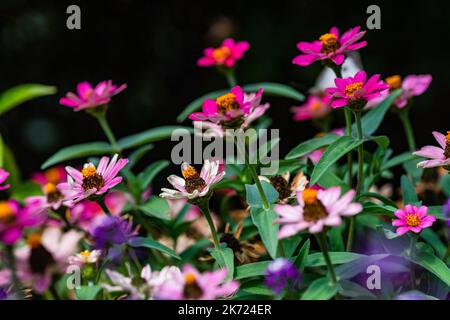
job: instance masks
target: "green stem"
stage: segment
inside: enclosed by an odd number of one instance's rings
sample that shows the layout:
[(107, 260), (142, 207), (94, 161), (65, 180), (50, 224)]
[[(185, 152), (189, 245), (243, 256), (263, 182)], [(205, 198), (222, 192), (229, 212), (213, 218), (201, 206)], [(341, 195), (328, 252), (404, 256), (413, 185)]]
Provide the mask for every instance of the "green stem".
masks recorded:
[(322, 232), (317, 235), (316, 236), (317, 241), (324, 257), (329, 273), (331, 281), (333, 285), (337, 283), (337, 280), (333, 265), (332, 264), (328, 251), (327, 245), (324, 232)]
[(117, 150), (118, 149), (117, 142), (113, 133), (106, 119), (106, 112), (103, 112), (96, 115), (96, 118), (105, 134), (113, 148)]
[(407, 109), (403, 109), (398, 112), (398, 113), (404, 129), (408, 144), (410, 151), (415, 151), (416, 149), (416, 145), (413, 131), (411, 123), (409, 116), (409, 110)]
[[(417, 234), (413, 234), (411, 237), (409, 252), (409, 256), (412, 258), (414, 258), (416, 254), (416, 245), (418, 237), (418, 235)], [(415, 289), (416, 285), (415, 266), (416, 265), (412, 262), (411, 261), (410, 273), (411, 289)]]
[(447, 247), (446, 253), (445, 254), (443, 258), (444, 263), (448, 264), (447, 263), (447, 261), (450, 256), (450, 242)]
[[(347, 155), (348, 176), (348, 184), (350, 188), (352, 188), (353, 180), (353, 153), (350, 151)], [(346, 124), (347, 135), (352, 136), (352, 127), (351, 112), (348, 107), (344, 107), (344, 111)]]
[(111, 213), (106, 204), (105, 199), (105, 198), (98, 200), (97, 202), (100, 206), (106, 215), (111, 216)]
[(198, 206), (204, 215), (209, 225), (213, 239), (215, 248), (217, 250), (221, 250), (220, 243), (216, 229), (210, 212), (209, 205), (209, 200), (208, 200), (203, 204), (198, 204)]
[(354, 242), (355, 226), (355, 217), (353, 216), (349, 218), (350, 223), (348, 233), (346, 248), (346, 251), (349, 252), (352, 250), (353, 240)]
[(225, 69), (223, 72), (225, 76), (228, 83), (228, 84), (231, 88), (237, 86), (237, 81), (235, 76), (234, 69)]

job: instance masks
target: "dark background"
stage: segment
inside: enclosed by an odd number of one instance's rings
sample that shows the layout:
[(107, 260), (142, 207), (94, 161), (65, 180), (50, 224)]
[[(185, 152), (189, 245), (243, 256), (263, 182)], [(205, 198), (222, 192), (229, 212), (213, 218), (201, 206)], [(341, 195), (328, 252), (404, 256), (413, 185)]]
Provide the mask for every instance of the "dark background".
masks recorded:
[[(359, 24), (365, 29), (367, 5), (378, 4), (381, 8), (382, 29), (368, 32), (365, 38), (370, 43), (361, 52), (365, 68), (369, 74), (380, 73), (384, 76), (430, 73), (434, 79), (427, 94), (416, 99), (411, 113), (418, 146), (433, 142), (431, 130), (447, 131), (445, 122), (450, 114), (448, 102), (450, 78), (449, 56), (450, 1), (309, 1), (143, 1), (121, 0), (96, 1), (2, 0), (0, 4), (0, 92), (16, 84), (33, 82), (54, 85), (59, 89), (56, 95), (32, 101), (2, 116), (0, 120), (0, 130), (6, 142), (11, 146), (25, 175), (37, 170), (44, 160), (60, 148), (72, 144), (106, 139), (94, 119), (82, 112), (76, 113), (58, 104), (58, 99), (70, 90), (74, 90), (77, 83), (85, 80), (95, 83), (110, 78), (116, 83), (127, 83), (129, 88), (113, 99), (108, 117), (116, 136), (120, 137), (160, 125), (175, 124), (175, 118), (188, 102), (202, 94), (226, 86), (224, 79), (211, 68), (198, 68), (195, 64), (204, 47), (217, 45), (227, 36), (249, 41), (251, 48), (239, 65), (237, 75), (240, 83), (272, 81), (289, 84), (304, 92), (313, 84), (321, 69), (319, 62), (307, 68), (292, 65), (291, 60), (297, 54), (296, 43), (301, 40), (312, 41), (336, 24), (342, 32)], [(318, 133), (307, 123), (294, 122), (289, 111), (292, 101), (285, 99), (268, 99), (273, 104), (268, 113), (274, 119), (272, 127), (281, 129), (281, 149), (284, 154), (300, 142)], [(390, 113), (380, 129), (380, 133), (389, 135), (393, 149), (398, 153), (407, 150), (402, 127), (396, 117)], [(66, 7), (71, 4), (80, 5), (82, 14), (82, 30), (66, 29)], [(164, 142), (158, 144), (145, 161), (170, 157), (170, 143)]]

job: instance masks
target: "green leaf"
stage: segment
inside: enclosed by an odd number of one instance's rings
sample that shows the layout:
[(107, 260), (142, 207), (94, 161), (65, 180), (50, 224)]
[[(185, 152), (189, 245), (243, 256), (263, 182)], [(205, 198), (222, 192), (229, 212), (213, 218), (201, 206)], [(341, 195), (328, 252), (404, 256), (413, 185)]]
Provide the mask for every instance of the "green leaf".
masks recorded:
[(405, 174), (401, 178), (401, 184), (403, 196), (403, 201), (404, 205), (409, 204), (416, 204), (419, 200), (413, 184), (411, 182)]
[(335, 251), (345, 251), (345, 245), (343, 235), (345, 225), (341, 223), (341, 225), (330, 229), (328, 233), (329, 240), (330, 244), (330, 250)]
[(235, 271), (235, 275), (234, 279), (237, 280), (253, 277), (265, 275), (265, 271), (270, 262), (271, 261), (262, 261), (260, 262), (251, 263), (243, 265), (237, 267)]
[[(259, 192), (256, 184), (245, 184), (246, 194), (246, 199), (248, 204), (253, 208), (263, 208), (264, 206)], [(265, 181), (261, 181), (261, 185), (266, 196), (268, 202), (273, 203), (277, 201), (279, 196), (278, 192), (275, 189), (271, 184)]]
[(345, 297), (360, 299), (376, 299), (376, 296), (371, 292), (367, 289), (358, 284), (351, 281), (347, 280), (344, 279), (339, 281), (340, 286), (339, 291), (340, 294)]
[(78, 300), (95, 300), (96, 296), (97, 296), (101, 289), (102, 288), (98, 285), (94, 285), (90, 286), (82, 286), (79, 288), (75, 290), (76, 294)]
[(32, 99), (43, 96), (55, 94), (56, 92), (56, 88), (51, 86), (47, 86), (38, 84), (22, 84), (9, 89), (4, 92), (0, 95), (0, 115), (25, 102)]
[(327, 172), (327, 174), (321, 176), (317, 182), (321, 187), (326, 188), (330, 188), (336, 186), (342, 187), (341, 188), (341, 192), (345, 192), (351, 189), (350, 188), (341, 178), (340, 178), (335, 174), (331, 172)]
[(79, 158), (84, 158), (89, 156), (100, 155), (108, 154), (114, 152), (114, 150), (111, 145), (105, 142), (91, 142), (89, 143), (74, 145), (61, 149), (48, 159), (44, 163), (41, 167), (42, 171), (43, 170), (51, 166), (62, 162)]
[(264, 88), (264, 95), (275, 96), (283, 97), (293, 99), (299, 101), (303, 101), (305, 97), (303, 94), (291, 87), (284, 84), (268, 82), (260, 82), (262, 83), (249, 84), (244, 86), (243, 88), (245, 92), (257, 92), (260, 88)]
[(442, 260), (430, 253), (423, 251), (418, 251), (416, 256), (412, 258), (406, 255), (406, 258), (419, 265), (435, 275), (441, 280), (448, 286), (450, 286), (450, 270), (446, 264)]
[(283, 256), (286, 258), (290, 258), (295, 252), (295, 251), (302, 240), (302, 236), (297, 235), (289, 237), (280, 240), (283, 251)]
[(177, 259), (181, 259), (173, 250), (150, 238), (140, 237), (135, 237), (128, 241), (128, 245), (132, 247), (144, 247), (157, 250), (167, 254)]
[(252, 207), (250, 211), (253, 223), (257, 227), (262, 240), (268, 252), (272, 258), (276, 258), (277, 254), (278, 239), (278, 235), (279, 225), (274, 223), (278, 216), (272, 209), (266, 210), (262, 208), (258, 208)]
[(9, 177), (8, 178), (8, 182), (14, 189), (14, 187), (19, 185), (21, 181), (21, 174), (20, 169), (17, 163), (13, 153), (9, 147), (5, 144), (2, 144), (3, 148), (3, 168), (10, 173)]
[(383, 171), (402, 164), (408, 161), (418, 158), (415, 156), (410, 152), (405, 152), (407, 153), (404, 153), (392, 158), (386, 162), (381, 166), (381, 170)]
[(314, 151), (325, 147), (333, 143), (338, 140), (340, 136), (333, 134), (327, 134), (326, 136), (313, 138), (309, 140), (303, 142), (298, 145), (287, 154), (286, 159), (288, 160), (298, 158), (306, 155)]
[(139, 209), (143, 211), (146, 215), (154, 217), (165, 220), (170, 220), (171, 218), (169, 215), (170, 208), (167, 201), (157, 196), (151, 196), (147, 202), (146, 203), (139, 206)]
[(32, 181), (27, 181), (17, 185), (13, 188), (12, 189), (11, 198), (12, 198), (20, 202), (23, 202), (27, 197), (39, 195), (43, 195), (41, 185)]
[(310, 239), (307, 239), (307, 240), (303, 245), (299, 252), (294, 261), (294, 265), (302, 271), (303, 271), (307, 262), (308, 254), (309, 256), (310, 244)]
[(440, 179), (440, 187), (441, 185), (442, 190), (447, 197), (450, 197), (450, 174), (449, 174), (442, 176)]
[(183, 251), (180, 255), (180, 256), (184, 262), (196, 256), (197, 254), (211, 245), (211, 241), (208, 239), (201, 239), (191, 246)]
[(369, 192), (365, 192), (360, 195), (358, 199), (363, 198), (374, 198), (379, 200), (385, 204), (390, 206), (396, 208), (397, 206), (395, 202), (377, 193)]
[(210, 251), (211, 255), (216, 261), (220, 268), (226, 268), (228, 272), (226, 277), (225, 280), (226, 281), (233, 279), (234, 271), (234, 254), (232, 249), (227, 247), (228, 248), (221, 248), (221, 250), (218, 250), (214, 248)]
[(327, 278), (319, 278), (311, 283), (303, 294), (300, 300), (328, 300), (335, 296), (338, 291), (339, 287), (337, 284), (331, 284)]
[(149, 145), (145, 145), (137, 149), (130, 154), (128, 158), (129, 162), (128, 161), (127, 167), (130, 169), (134, 167), (144, 155), (154, 148), (155, 147), (151, 144), (147, 144)]
[(159, 160), (146, 167), (138, 176), (139, 183), (141, 188), (141, 190), (145, 190), (151, 183), (156, 175), (161, 171), (166, 168), (169, 164), (169, 161), (165, 160)]
[(439, 235), (434, 232), (431, 228), (425, 228), (427, 229), (423, 229), (419, 236), (432, 246), (435, 251), (440, 257), (444, 257), (446, 252), (447, 247), (443, 244), (439, 237)]
[(152, 128), (148, 130), (125, 137), (118, 140), (118, 145), (121, 150), (123, 150), (158, 141), (167, 139), (172, 136), (173, 131), (178, 130), (183, 130), (190, 134), (193, 130), (189, 127), (177, 126), (162, 126), (160, 127)]
[(314, 168), (311, 178), (310, 184), (315, 185), (324, 173), (335, 163), (343, 156), (357, 147), (365, 141), (363, 140), (359, 140), (349, 136), (342, 136), (328, 147)]
[[(354, 261), (365, 255), (363, 255), (350, 252), (329, 252), (330, 258), (333, 265), (346, 263)], [(319, 253), (314, 253), (308, 256), (306, 267), (314, 267), (325, 266), (326, 264), (322, 252), (317, 252)]]
[[(364, 136), (370, 136), (375, 133), (384, 118), (386, 113), (394, 101), (401, 93), (401, 88), (392, 92), (385, 100), (365, 114), (361, 119), (362, 123), (363, 132)], [(356, 124), (353, 124), (352, 128), (352, 132), (356, 133), (357, 131)]]
[(268, 288), (265, 284), (259, 282), (253, 281), (244, 284), (240, 287), (240, 291), (243, 292), (251, 294), (259, 295), (264, 296), (272, 296), (273, 294), (272, 290)]
[(385, 149), (387, 149), (389, 145), (390, 141), (388, 137), (386, 136), (376, 136), (374, 137), (368, 137), (367, 140), (372, 141), (373, 141), (378, 144), (380, 148)]

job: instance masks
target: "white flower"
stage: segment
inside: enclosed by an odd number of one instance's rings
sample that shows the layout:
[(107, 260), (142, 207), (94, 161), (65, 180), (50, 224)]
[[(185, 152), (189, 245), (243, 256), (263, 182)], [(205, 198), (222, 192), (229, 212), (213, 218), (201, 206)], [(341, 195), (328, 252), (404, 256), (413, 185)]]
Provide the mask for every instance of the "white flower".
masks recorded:
[(96, 250), (90, 251), (86, 250), (71, 256), (68, 259), (69, 264), (73, 265), (77, 265), (92, 264), (97, 262), (102, 253), (101, 250)]

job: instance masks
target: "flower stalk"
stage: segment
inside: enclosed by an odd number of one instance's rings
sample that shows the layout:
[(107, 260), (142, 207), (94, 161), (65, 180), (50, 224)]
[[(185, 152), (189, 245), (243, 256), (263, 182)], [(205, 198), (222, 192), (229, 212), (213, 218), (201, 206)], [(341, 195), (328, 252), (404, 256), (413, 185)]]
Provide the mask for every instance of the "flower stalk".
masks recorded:
[(399, 110), (398, 114), (403, 126), (407, 140), (410, 151), (414, 151), (416, 150), (416, 146), (415, 139), (410, 119), (409, 114), (409, 110), (408, 108), (404, 108)]
[(209, 203), (212, 193), (210, 193), (206, 196), (201, 198), (195, 199), (190, 200), (191, 203), (199, 207), (206, 219), (210, 228), (213, 239), (215, 249), (217, 250), (221, 250), (219, 238), (216, 229), (210, 212)]
[(326, 241), (325, 236), (325, 232), (322, 232), (316, 235), (316, 237), (317, 241), (324, 257), (328, 270), (331, 282), (333, 285), (337, 283), (337, 279), (333, 265), (330, 258)]
[[(413, 234), (411, 237), (410, 245), (409, 250), (409, 254), (410, 258), (414, 258), (416, 254), (416, 247), (418, 236), (418, 234)], [(411, 264), (410, 273), (411, 289), (415, 289), (416, 285), (415, 265), (412, 261)]]
[(108, 122), (106, 118), (106, 112), (108, 108), (108, 105), (103, 105), (98, 107), (91, 110), (88, 109), (88, 112), (96, 118), (99, 124), (106, 136), (109, 142), (113, 147), (116, 150), (118, 150), (118, 147), (116, 139), (111, 128), (110, 127)]

